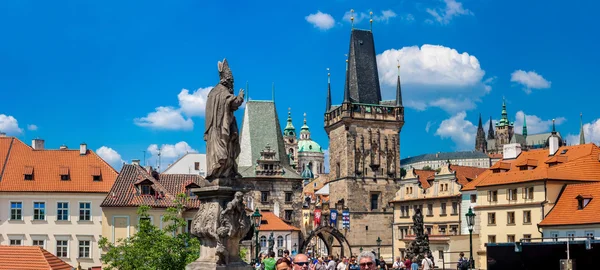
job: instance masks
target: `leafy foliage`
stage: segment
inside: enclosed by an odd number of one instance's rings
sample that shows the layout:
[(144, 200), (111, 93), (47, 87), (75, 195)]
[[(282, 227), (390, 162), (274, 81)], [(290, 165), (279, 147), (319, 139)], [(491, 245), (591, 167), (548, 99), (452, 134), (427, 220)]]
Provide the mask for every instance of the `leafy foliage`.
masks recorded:
[(405, 168), (401, 168), (400, 171), (400, 173), (401, 177), (405, 177), (407, 173), (406, 169)]
[(241, 247), (239, 253), (239, 255), (242, 260), (246, 261), (247, 256), (249, 251), (248, 248), (244, 247)]
[(140, 206), (137, 211), (140, 220), (137, 233), (131, 237), (124, 239), (118, 239), (117, 244), (114, 244), (104, 237), (100, 239), (99, 244), (100, 248), (106, 253), (101, 256), (101, 261), (108, 266), (105, 269), (134, 270), (155, 270), (153, 269), (176, 270), (185, 269), (185, 266), (195, 260), (199, 257), (200, 243), (198, 239), (185, 232), (185, 228), (188, 224), (182, 216), (185, 207), (185, 203), (189, 198), (184, 194), (179, 194), (175, 200), (176, 206), (168, 208), (163, 218), (163, 224), (167, 224), (164, 228), (160, 229), (153, 225), (149, 217), (150, 206)]
[(433, 169), (428, 165), (425, 166), (421, 169), (423, 170), (427, 170), (431, 171)]

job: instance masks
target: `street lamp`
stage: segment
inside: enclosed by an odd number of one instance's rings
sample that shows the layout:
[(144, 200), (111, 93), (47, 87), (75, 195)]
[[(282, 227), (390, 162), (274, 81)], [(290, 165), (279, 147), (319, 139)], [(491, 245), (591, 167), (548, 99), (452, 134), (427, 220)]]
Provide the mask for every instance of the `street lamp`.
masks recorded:
[(475, 218), (476, 214), (473, 212), (471, 207), (470, 207), (466, 216), (467, 224), (470, 236), (470, 256), (469, 261), (470, 259), (470, 264), (471, 268), (474, 268), (475, 266), (473, 256), (473, 255), (472, 234), (475, 222)]
[(256, 250), (255, 257), (255, 263), (258, 263), (260, 259), (259, 256), (260, 249), (259, 236), (259, 228), (261, 224), (262, 215), (260, 213), (258, 208), (257, 207), (255, 211), (252, 215), (252, 221), (255, 232), (255, 246), (256, 244), (255, 252)]
[(376, 241), (377, 242), (378, 250), (378, 259), (382, 257), (381, 256), (380, 249), (382, 240), (381, 240), (379, 236)]
[(359, 250), (361, 254), (363, 251), (363, 247), (361, 246)]

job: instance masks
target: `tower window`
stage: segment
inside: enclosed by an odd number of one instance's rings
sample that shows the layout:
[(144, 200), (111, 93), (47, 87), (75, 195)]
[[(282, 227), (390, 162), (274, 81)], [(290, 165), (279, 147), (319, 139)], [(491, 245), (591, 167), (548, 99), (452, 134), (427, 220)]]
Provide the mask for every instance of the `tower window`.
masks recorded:
[(378, 193), (375, 193), (371, 194), (371, 202), (370, 200), (371, 206), (371, 210), (375, 210), (378, 209), (379, 195)]

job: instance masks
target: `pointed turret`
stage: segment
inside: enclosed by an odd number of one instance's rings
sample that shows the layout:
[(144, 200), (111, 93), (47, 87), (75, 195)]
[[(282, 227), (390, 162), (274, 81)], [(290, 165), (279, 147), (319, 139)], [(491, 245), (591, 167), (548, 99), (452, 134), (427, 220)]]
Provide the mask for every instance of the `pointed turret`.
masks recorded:
[(482, 152), (486, 152), (487, 150), (487, 142), (485, 136), (485, 132), (483, 128), (481, 114), (479, 116), (478, 128), (477, 131), (475, 146), (475, 150)]
[(494, 132), (495, 134), (493, 127), (492, 118), (490, 115), (489, 125), (488, 134), (487, 138), (490, 139), (495, 139), (495, 137)]
[(304, 120), (302, 128), (301, 126), (300, 135), (300, 139), (305, 139), (309, 140), (310, 138), (310, 133), (309, 128), (307, 124), (306, 115), (306, 113), (304, 113)]
[(286, 126), (284, 130), (284, 136), (295, 136), (296, 132), (295, 131), (295, 127), (293, 126), (291, 114), (291, 108), (288, 108), (288, 113), (287, 122)]
[(526, 115), (524, 113), (524, 117), (523, 121), (524, 119), (523, 126), (522, 135), (526, 138), (528, 134), (527, 131), (526, 119)]
[(401, 87), (400, 76), (400, 66), (399, 61), (397, 66), (398, 68), (397, 84), (396, 91), (396, 106), (398, 107), (403, 106), (402, 99)]
[[(348, 83), (348, 79), (347, 78), (345, 82), (344, 91), (344, 98), (343, 103), (349, 103), (350, 101), (350, 95)], [(346, 78), (349, 76), (348, 67), (348, 59), (346, 59)]]
[[(328, 82), (327, 91), (326, 108), (326, 113), (330, 111), (331, 109), (331, 95), (330, 78), (330, 74), (328, 71)], [(330, 68), (326, 69), (329, 70), (329, 69)]]
[(582, 113), (580, 113), (580, 133), (579, 144), (581, 145), (585, 144), (585, 139), (583, 126)]

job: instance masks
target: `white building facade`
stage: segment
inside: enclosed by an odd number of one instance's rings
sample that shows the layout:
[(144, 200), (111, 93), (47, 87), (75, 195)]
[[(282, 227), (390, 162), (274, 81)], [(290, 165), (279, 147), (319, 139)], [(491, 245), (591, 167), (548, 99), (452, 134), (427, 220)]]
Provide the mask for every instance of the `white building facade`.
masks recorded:
[(172, 164), (166, 169), (161, 173), (165, 174), (196, 174), (205, 177), (206, 175), (206, 154), (196, 153), (187, 153), (179, 159)]

